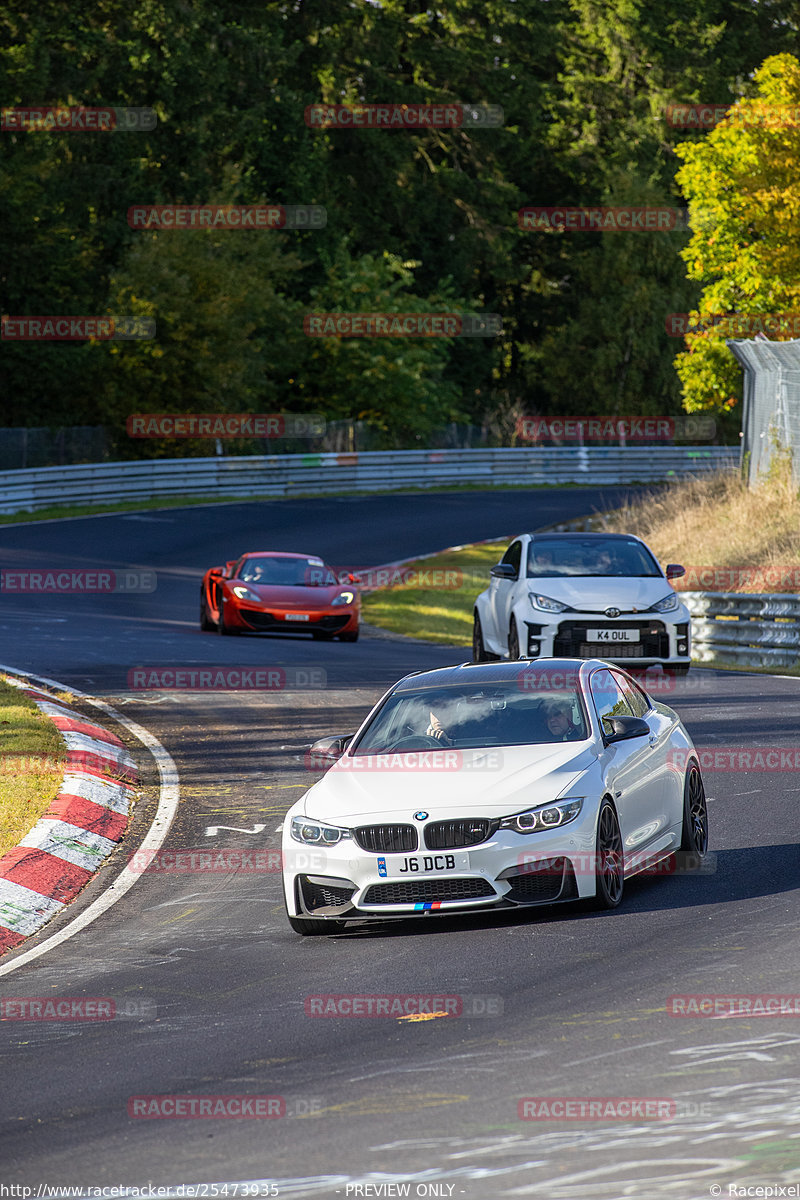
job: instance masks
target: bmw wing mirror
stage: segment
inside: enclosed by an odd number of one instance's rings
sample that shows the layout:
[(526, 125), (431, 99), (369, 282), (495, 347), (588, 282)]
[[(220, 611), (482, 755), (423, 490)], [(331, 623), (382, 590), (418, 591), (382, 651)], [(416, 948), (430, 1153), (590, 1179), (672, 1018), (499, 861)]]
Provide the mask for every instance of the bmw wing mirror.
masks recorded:
[(324, 769), (332, 765), (342, 756), (354, 735), (331, 735), (318, 740), (309, 747), (307, 757), (314, 766)]
[(604, 724), (610, 725), (612, 733), (604, 732), (603, 741), (606, 746), (620, 741), (649, 736), (651, 732), (650, 728), (646, 721), (641, 718), (630, 716), (622, 716), (608, 719)]
[(665, 572), (667, 580), (670, 580), (682, 576), (686, 573), (684, 567), (679, 564), (668, 564)]

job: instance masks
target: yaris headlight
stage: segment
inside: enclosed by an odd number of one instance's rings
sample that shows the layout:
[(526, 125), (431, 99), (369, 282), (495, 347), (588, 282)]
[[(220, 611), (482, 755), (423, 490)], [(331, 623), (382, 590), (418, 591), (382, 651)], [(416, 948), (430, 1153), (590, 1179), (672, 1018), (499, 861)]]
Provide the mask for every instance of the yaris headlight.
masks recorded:
[(291, 820), (290, 831), (293, 839), (305, 845), (330, 846), (337, 844), (340, 840), (351, 837), (348, 829), (332, 826), (325, 823), (306, 818), (296, 817)]
[(656, 603), (651, 606), (650, 611), (662, 613), (673, 611), (678, 607), (679, 602), (678, 597), (674, 591), (672, 591)]
[(240, 599), (257, 603), (261, 603), (261, 597), (250, 589), (242, 585), (234, 585), (231, 590)]
[(353, 591), (344, 591), (334, 598), (331, 602), (332, 606), (348, 605), (352, 603), (355, 597)]
[(562, 826), (577, 818), (582, 808), (584, 797), (569, 797), (503, 818), (500, 822), (500, 829), (508, 829), (518, 833), (528, 834)]
[(541, 611), (558, 613), (570, 610), (570, 606), (540, 594), (529, 593), (529, 600), (533, 608)]

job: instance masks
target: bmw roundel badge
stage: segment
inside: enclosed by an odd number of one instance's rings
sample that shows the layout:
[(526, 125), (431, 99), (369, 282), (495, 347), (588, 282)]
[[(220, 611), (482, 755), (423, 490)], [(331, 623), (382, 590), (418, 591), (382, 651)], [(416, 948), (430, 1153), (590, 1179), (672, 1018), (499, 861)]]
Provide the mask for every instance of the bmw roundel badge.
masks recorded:
[(421, 821), (427, 819), (429, 815), (427, 812), (419, 811), (414, 814), (414, 819)]

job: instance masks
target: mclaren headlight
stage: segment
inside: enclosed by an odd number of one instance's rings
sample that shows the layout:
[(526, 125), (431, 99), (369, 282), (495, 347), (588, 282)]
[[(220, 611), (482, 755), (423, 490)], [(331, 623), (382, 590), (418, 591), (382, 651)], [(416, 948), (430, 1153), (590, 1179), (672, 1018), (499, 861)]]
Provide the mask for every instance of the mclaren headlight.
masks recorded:
[(235, 596), (236, 596), (240, 599), (256, 603), (261, 603), (261, 597), (253, 591), (242, 585), (235, 585), (231, 589)]
[(581, 811), (584, 797), (569, 797), (536, 807), (501, 819), (500, 828), (523, 834), (533, 833), (562, 826), (574, 820)]
[(355, 597), (354, 591), (343, 591), (331, 601), (331, 605), (334, 606), (348, 605), (352, 603)]

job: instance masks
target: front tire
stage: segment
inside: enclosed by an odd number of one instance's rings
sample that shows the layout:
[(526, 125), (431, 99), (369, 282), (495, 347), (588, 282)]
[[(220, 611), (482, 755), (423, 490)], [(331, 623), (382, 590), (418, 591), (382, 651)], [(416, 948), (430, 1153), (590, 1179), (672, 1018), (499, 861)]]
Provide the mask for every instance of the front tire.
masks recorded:
[(508, 657), (510, 661), (519, 660), (520, 656), (520, 650), (518, 630), (515, 618), (512, 616), (509, 627), (508, 644)]
[(353, 643), (357, 641), (359, 636), (359, 631), (357, 628), (356, 630), (338, 635), (341, 642)]
[(201, 588), (200, 611), (200, 629), (204, 632), (213, 632), (216, 628), (215, 623), (209, 618), (204, 592)]
[(703, 782), (698, 766), (692, 761), (684, 783), (684, 811), (681, 850), (693, 855), (700, 859), (705, 857), (708, 844), (708, 821), (707, 806)]
[(617, 815), (612, 805), (608, 800), (604, 800), (599, 813), (596, 846), (596, 894), (591, 907), (600, 910), (615, 909), (621, 904), (624, 891), (624, 861), (621, 835)]
[(665, 673), (680, 677), (688, 674), (691, 664), (689, 663), (683, 663), (679, 664), (663, 664), (662, 668)]
[(473, 622), (473, 663), (485, 663), (497, 660), (497, 656), (490, 653), (486, 650), (483, 638), (482, 627), (479, 615), (475, 610)]

